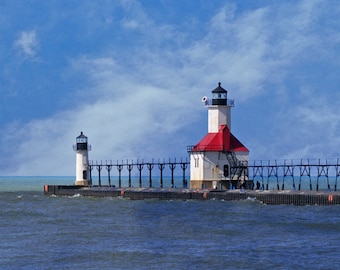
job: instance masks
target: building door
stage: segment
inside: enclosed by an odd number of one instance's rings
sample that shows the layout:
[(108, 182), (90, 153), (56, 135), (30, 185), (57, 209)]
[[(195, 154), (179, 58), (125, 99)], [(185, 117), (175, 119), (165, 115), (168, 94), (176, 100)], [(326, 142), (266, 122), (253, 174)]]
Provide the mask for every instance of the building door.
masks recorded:
[(229, 175), (229, 165), (225, 164), (223, 169), (224, 177), (228, 177)]

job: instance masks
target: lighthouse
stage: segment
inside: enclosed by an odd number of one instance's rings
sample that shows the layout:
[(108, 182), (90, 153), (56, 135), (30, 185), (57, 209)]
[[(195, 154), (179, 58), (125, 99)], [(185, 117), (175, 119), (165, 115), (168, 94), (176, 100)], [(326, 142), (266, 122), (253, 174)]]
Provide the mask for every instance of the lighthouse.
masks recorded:
[(199, 143), (189, 148), (190, 156), (190, 188), (197, 188), (220, 189), (228, 189), (232, 186), (236, 187), (242, 185), (248, 178), (247, 166), (249, 158), (249, 151), (231, 132), (231, 108), (234, 107), (234, 100), (228, 99), (228, 91), (223, 88), (219, 82), (218, 85), (211, 93), (211, 99), (203, 96), (202, 101), (208, 109), (208, 132)]
[(75, 185), (87, 186), (92, 184), (91, 183), (90, 171), (89, 166), (88, 153), (91, 149), (91, 147), (88, 143), (88, 138), (81, 131), (80, 136), (76, 137), (76, 145), (73, 146), (74, 151), (76, 151), (76, 178)]

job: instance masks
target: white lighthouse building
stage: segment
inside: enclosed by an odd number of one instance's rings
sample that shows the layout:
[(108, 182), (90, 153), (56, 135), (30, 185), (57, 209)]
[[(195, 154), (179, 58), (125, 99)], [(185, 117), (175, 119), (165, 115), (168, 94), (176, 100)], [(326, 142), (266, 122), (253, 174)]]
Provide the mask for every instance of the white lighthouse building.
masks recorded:
[(79, 185), (86, 186), (91, 185), (90, 171), (89, 166), (88, 151), (90, 151), (91, 147), (88, 143), (88, 138), (81, 131), (81, 134), (77, 137), (76, 138), (76, 145), (73, 146), (74, 151), (76, 151), (76, 178), (75, 185)]
[(221, 87), (221, 83), (219, 83), (217, 88), (212, 91), (212, 98), (210, 101), (207, 97), (203, 97), (202, 101), (208, 109), (208, 132), (202, 140), (190, 149), (190, 187), (195, 188), (230, 189), (230, 184), (237, 185), (243, 184), (248, 178), (247, 164), (249, 159), (249, 151), (231, 132), (231, 108), (234, 107), (234, 100), (227, 99), (227, 91)]

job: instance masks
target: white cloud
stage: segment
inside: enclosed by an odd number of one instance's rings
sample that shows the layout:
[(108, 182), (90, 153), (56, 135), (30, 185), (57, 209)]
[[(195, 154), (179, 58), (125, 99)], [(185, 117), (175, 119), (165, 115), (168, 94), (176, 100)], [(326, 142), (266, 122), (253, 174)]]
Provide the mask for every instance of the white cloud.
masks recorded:
[(332, 157), (330, 158), (338, 157), (338, 148), (340, 145), (340, 139), (337, 137), (340, 132), (340, 118), (338, 114), (338, 110), (340, 103), (340, 96), (331, 94), (327, 97), (322, 96), (320, 97), (314, 93), (309, 96), (304, 98), (304, 102), (290, 108), (290, 110), (287, 114), (287, 119), (284, 125), (286, 131), (291, 129), (291, 132), (285, 132), (281, 139), (288, 145), (289, 143), (292, 147), (281, 152), (289, 157), (301, 157), (306, 158), (311, 157), (315, 158)]
[(36, 55), (39, 44), (38, 43), (36, 31), (32, 30), (33, 31), (25, 31), (21, 32), (19, 38), (14, 42), (15, 46), (19, 48), (26, 56), (31, 57), (35, 56)]
[(139, 29), (140, 30), (146, 30), (145, 28), (151, 27), (151, 20), (150, 20), (139, 2), (132, 0), (125, 0), (121, 1), (121, 3), (126, 13), (121, 23), (123, 27), (129, 30)]
[[(112, 55), (110, 51), (98, 55), (75, 57), (71, 62), (73, 72), (82, 74), (88, 85), (86, 89), (79, 89), (78, 97), (73, 109), (63, 113), (57, 113), (48, 119), (36, 120), (26, 124), (15, 133), (11, 132), (3, 140), (10, 143), (18, 142), (20, 138), (25, 138), (25, 142), (16, 145), (19, 168), (14, 168), (8, 173), (30, 175), (62, 175), (74, 173), (74, 155), (71, 146), (81, 130), (89, 137), (93, 150), (90, 154), (90, 158), (95, 160), (116, 159), (181, 157), (185, 154), (187, 144), (196, 144), (195, 138), (201, 138), (205, 134), (196, 134), (196, 124), (206, 125), (206, 116), (200, 101), (203, 95), (209, 95), (219, 81), (237, 101), (247, 104), (249, 118), (244, 122), (259, 121), (256, 112), (262, 106), (261, 97), (270, 97), (274, 99), (285, 94), (288, 98), (282, 100), (281, 108), (267, 114), (267, 121), (273, 121), (276, 126), (281, 118), (283, 124), (274, 133), (277, 137), (271, 138), (271, 145), (264, 137), (252, 138), (251, 143), (254, 147), (243, 141), (252, 150), (258, 151), (255, 155), (259, 156), (263, 153), (274, 156), (280, 152), (287, 157), (290, 153), (307, 155), (314, 151), (313, 147), (302, 145), (303, 141), (314, 143), (320, 149), (316, 137), (306, 140), (302, 137), (314, 131), (316, 125), (333, 127), (327, 139), (336, 145), (340, 145), (333, 137), (339, 130), (337, 116), (334, 112), (336, 105), (328, 107), (326, 98), (320, 109), (314, 110), (317, 105), (306, 99), (300, 99), (298, 105), (289, 103), (293, 92), (280, 83), (287, 79), (290, 67), (318, 50), (321, 42), (314, 31), (317, 20), (322, 12), (322, 8), (314, 2), (301, 2), (293, 4), (295, 9), (290, 5), (279, 5), (241, 13), (232, 5), (227, 5), (212, 18), (204, 36), (195, 40), (187, 40), (185, 34), (170, 25), (155, 25), (140, 5), (131, 5), (136, 2), (126, 1), (125, 9), (132, 12), (121, 21), (125, 27), (136, 29), (137, 23), (145, 34), (141, 36), (141, 45), (136, 52), (130, 52), (126, 58)], [(35, 31), (24, 34), (16, 43), (27, 55), (34, 55), (38, 46)], [(179, 40), (173, 48), (164, 46), (165, 41), (174, 40), (179, 36)], [(248, 130), (245, 138), (250, 138), (253, 130)], [(300, 140), (296, 144), (292, 141), (300, 136)], [(289, 113), (285, 111), (284, 106), (289, 106)], [(294, 134), (289, 130), (290, 126), (294, 129)], [(164, 29), (168, 30), (162, 35)]]
[[(133, 74), (129, 75), (119, 70), (114, 59), (110, 58), (102, 58), (96, 59), (83, 58), (73, 62), (74, 66), (81, 66), (89, 75), (93, 85), (89, 91), (100, 89), (91, 103), (85, 104), (80, 103), (72, 110), (57, 114), (51, 118), (33, 121), (20, 128), (16, 126), (17, 131), (8, 133), (8, 138), (4, 138), (11, 145), (19, 141), (19, 145), (16, 145), (16, 158), (19, 168), (14, 173), (20, 175), (73, 174), (74, 155), (70, 147), (81, 130), (88, 136), (93, 150), (90, 154), (90, 158), (96, 160), (115, 160), (120, 159), (186, 157), (186, 145), (176, 137), (188, 122), (196, 120), (198, 116), (190, 116), (193, 105), (187, 101), (185, 90), (179, 88), (175, 89), (170, 89), (165, 85), (161, 87), (150, 84), (143, 84), (139, 82), (140, 77), (135, 78)], [(25, 143), (21, 143), (18, 138), (25, 138)], [(175, 142), (183, 143), (174, 147)]]

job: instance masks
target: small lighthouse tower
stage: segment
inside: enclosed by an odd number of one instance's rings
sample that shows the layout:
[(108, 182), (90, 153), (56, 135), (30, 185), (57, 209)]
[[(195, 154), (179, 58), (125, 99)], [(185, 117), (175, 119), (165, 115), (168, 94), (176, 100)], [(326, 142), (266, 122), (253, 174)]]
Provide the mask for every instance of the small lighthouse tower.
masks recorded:
[(76, 137), (76, 145), (73, 146), (74, 151), (76, 151), (76, 178), (75, 185), (77, 185), (86, 186), (91, 185), (90, 173), (89, 166), (88, 153), (91, 149), (91, 147), (88, 143), (88, 138), (81, 131), (80, 136)]
[(234, 101), (227, 98), (228, 91), (223, 89), (220, 82), (212, 92), (212, 98), (210, 101), (207, 97), (203, 97), (202, 101), (208, 109), (208, 132), (202, 140), (197, 144), (189, 148), (190, 156), (190, 184), (191, 188), (201, 188), (224, 189), (228, 189), (231, 185), (236, 186), (248, 179), (247, 165), (249, 157), (249, 151), (231, 132), (231, 108), (234, 107)]
[[(231, 109), (234, 105), (234, 100), (227, 100), (227, 91), (221, 87), (220, 81), (217, 88), (212, 91), (212, 100), (211, 104), (206, 103), (208, 110), (208, 132), (211, 133), (218, 132), (221, 125), (227, 125), (228, 128), (231, 129)], [(204, 97), (205, 98), (208, 102), (208, 99)]]

